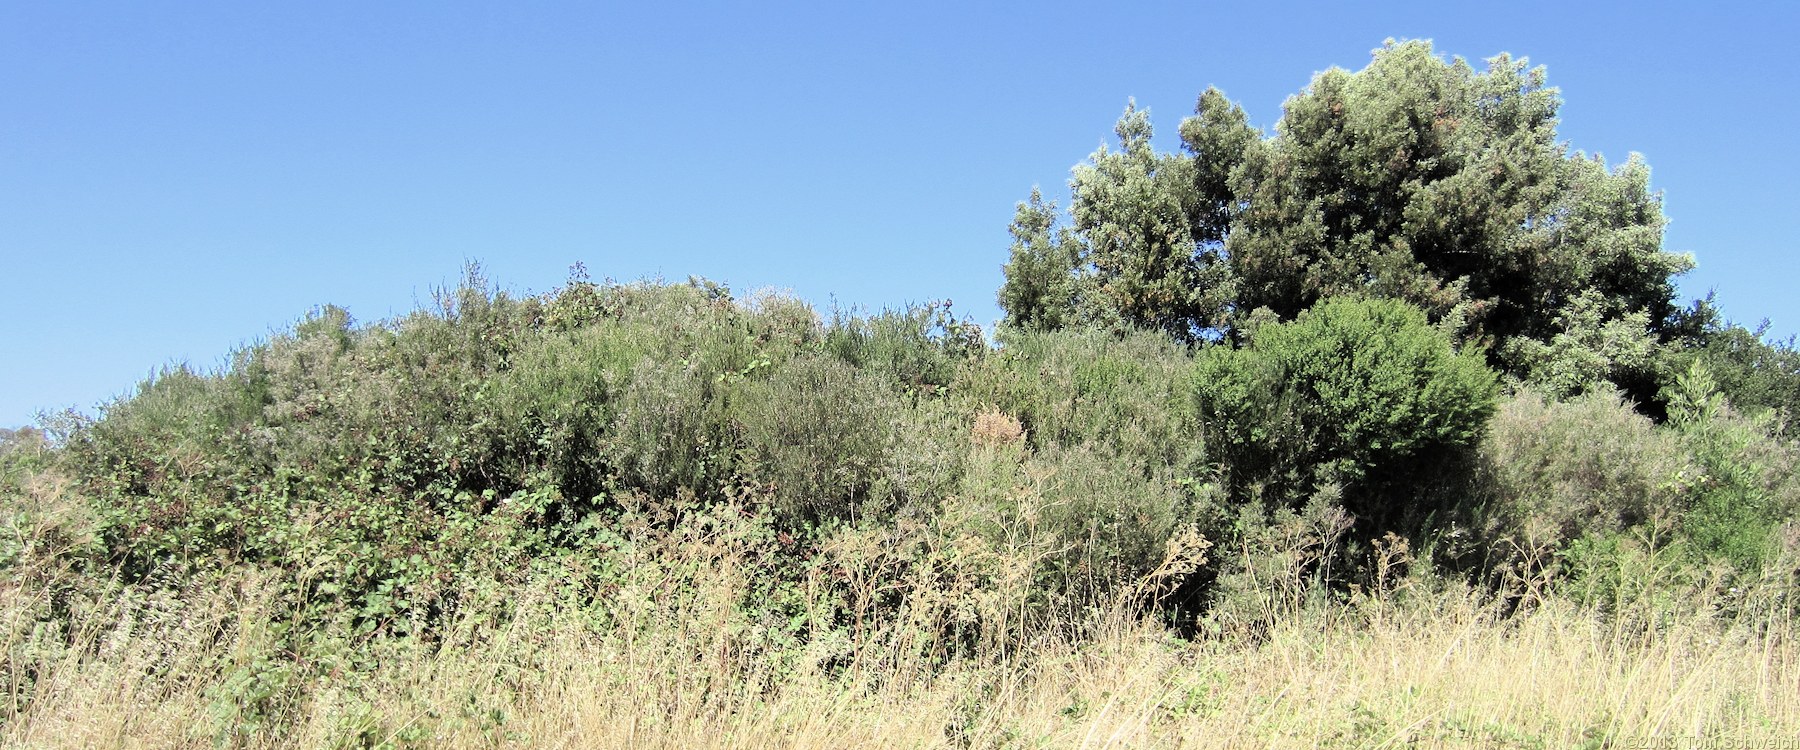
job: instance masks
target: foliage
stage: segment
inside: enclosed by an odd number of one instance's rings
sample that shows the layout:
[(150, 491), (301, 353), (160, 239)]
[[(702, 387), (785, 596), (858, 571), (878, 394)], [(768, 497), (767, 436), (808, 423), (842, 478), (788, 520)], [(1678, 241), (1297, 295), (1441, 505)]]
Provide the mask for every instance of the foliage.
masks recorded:
[(1800, 423), (1800, 355), (1793, 337), (1782, 340), (1769, 340), (1766, 323), (1752, 329), (1722, 320), (1710, 297), (1697, 302), (1682, 315), (1684, 328), (1688, 329), (1680, 339), (1682, 346), (1669, 354), (1665, 368), (1677, 373), (1686, 371), (1696, 361), (1703, 364), (1726, 400), (1740, 413), (1754, 417), (1766, 410), (1771, 412), (1771, 427), (1789, 436)]
[(1035, 604), (1065, 606), (1103, 600), (1124, 582), (1134, 582), (1153, 572), (1171, 552), (1170, 543), (1184, 530), (1204, 519), (1182, 484), (1167, 473), (1150, 476), (1086, 445), (1027, 453), (1019, 443), (974, 446), (955, 507), (945, 509), (949, 527), (975, 535), (1021, 565), (1013, 574), (1024, 578)]
[(1522, 337), (1511, 340), (1507, 357), (1519, 365), (1528, 383), (1557, 398), (1567, 398), (1587, 392), (1634, 387), (1638, 393), (1655, 386), (1658, 342), (1650, 327), (1648, 316), (1641, 309), (1610, 320), (1604, 319), (1602, 298), (1596, 290), (1588, 289), (1579, 294), (1556, 320), (1557, 333), (1547, 342)]
[(1402, 301), (1330, 299), (1290, 323), (1271, 323), (1255, 330), (1246, 348), (1210, 347), (1197, 358), (1192, 384), (1202, 432), (1213, 456), (1227, 467), (1227, 479), (1234, 495), (1290, 504), (1332, 484), (1343, 487), (1353, 512), (1389, 520), (1432, 509), (1404, 507), (1414, 484), (1427, 477), (1429, 471), (1479, 441), (1497, 392), (1496, 377), (1473, 352), (1457, 353), (1445, 333), (1427, 323), (1424, 313)]
[(671, 498), (680, 493), (704, 497), (715, 492), (732, 470), (729, 462), (734, 451), (726, 409), (726, 387), (708, 376), (698, 363), (667, 362), (645, 358), (633, 369), (630, 382), (621, 398), (619, 414), (610, 426), (608, 445), (621, 482), (659, 498)]
[[(1070, 229), (1057, 229), (1053, 212), (1034, 197), (1015, 220), (1015, 253), (1001, 297), (1011, 326), (1040, 327), (1117, 320), (1191, 340), (1239, 335), (1262, 307), (1285, 321), (1331, 296), (1372, 295), (1408, 300), (1472, 338), (1495, 341), (1499, 364), (1518, 376), (1584, 388), (1592, 377), (1609, 377), (1642, 366), (1640, 353), (1623, 336), (1641, 330), (1660, 344), (1674, 318), (1672, 277), (1691, 267), (1691, 260), (1661, 250), (1661, 200), (1648, 189), (1648, 170), (1635, 155), (1615, 170), (1581, 154), (1569, 154), (1554, 134), (1560, 100), (1540, 70), (1501, 54), (1479, 73), (1460, 59), (1445, 61), (1424, 42), (1389, 43), (1359, 72), (1329, 69), (1287, 102), (1274, 136), (1264, 138), (1219, 91), (1208, 89), (1181, 128), (1183, 153), (1155, 153), (1147, 112), (1129, 105), (1117, 128), (1121, 151), (1102, 149), (1074, 171)], [(1606, 340), (1597, 365), (1568, 350), (1599, 335)], [(1655, 395), (1654, 384), (1614, 381), (1644, 396)], [(1068, 279), (1051, 278), (1062, 267)]]
[[(580, 274), (549, 295), (514, 298), (473, 277), (426, 310), (368, 325), (326, 306), (211, 373), (170, 366), (94, 419), (68, 418), (0, 447), (0, 666), (5, 732), (36, 732), (81, 679), (183, 697), (176, 732), (191, 745), (260, 746), (301, 733), (329, 746), (533, 743), (546, 730), (514, 714), (538, 674), (603, 674), (602, 682), (555, 688), (617, 697), (635, 711), (677, 695), (707, 696), (683, 710), (744, 713), (801, 683), (834, 695), (864, 695), (1004, 667), (1059, 673), (1038, 663), (1046, 643), (1068, 643), (1070, 655), (1134, 627), (1168, 660), (1226, 644), (1277, 646), (1293, 629), (1382, 628), (1449, 600), (1484, 618), (1572, 601), (1623, 629), (1690, 616), (1710, 633), (1739, 626), (1786, 634), (1796, 554), (1794, 448), (1763, 418), (1738, 417), (1696, 374), (1670, 395), (1672, 423), (1656, 427), (1600, 388), (1562, 403), (1529, 391), (1508, 402), (1483, 440), (1497, 382), (1472, 348), (1456, 352), (1449, 329), (1399, 300), (1332, 298), (1288, 323), (1266, 317), (1229, 341), (1194, 348), (1130, 327), (1006, 329), (996, 350), (939, 305), (822, 321), (801, 302), (771, 293), (740, 300), (715, 283), (593, 283)], [(1554, 563), (1464, 577), (1454, 546), (1511, 541)], [(1183, 682), (1145, 716), (1198, 716), (1216, 710), (1212, 691)], [(966, 736), (999, 686), (963, 692), (937, 739)], [(1079, 686), (1049, 709), (1067, 722), (1109, 710)], [(1466, 491), (1485, 515), (1457, 515), (1450, 501)]]
[[(1632, 696), (1643, 674), (1668, 672), (1667, 694), (1713, 691), (1706, 665), (1730, 662), (1744, 695), (1788, 695), (1800, 546), (1800, 447), (1793, 442), (1794, 346), (1719, 320), (1709, 301), (1670, 315), (1668, 279), (1684, 262), (1660, 250), (1660, 208), (1636, 159), (1614, 171), (1552, 143), (1557, 99), (1538, 73), (1501, 56), (1482, 74), (1415, 43), (1386, 46), (1365, 71), (1321, 73), (1267, 138), (1216, 90), (1182, 126), (1183, 155), (1155, 152), (1147, 112), (1129, 106), (1112, 149), (1076, 170), (1070, 227), (1035, 193), (1016, 215), (997, 347), (945, 302), (822, 320), (807, 303), (773, 291), (740, 298), (716, 282), (593, 282), (578, 265), (565, 286), (543, 295), (510, 295), (471, 272), (421, 311), (368, 324), (326, 305), (211, 371), (169, 365), (92, 418), (68, 413), (0, 439), (0, 741), (116, 744), (153, 729), (189, 745), (381, 747), (550, 743), (588, 723), (629, 727), (631, 745), (718, 736), (740, 743), (799, 715), (810, 733), (868, 709), (926, 705), (929, 730), (902, 745), (1052, 746), (1103, 735), (1129, 743), (1230, 710), (1267, 718), (1267, 697), (1220, 675), (1257, 653), (1325, 675), (1372, 651), (1412, 654), (1407, 678), (1296, 740), (1291, 721), (1239, 743), (1378, 744), (1472, 740), (1548, 746), (1616, 741), (1593, 726), (1665, 728), (1681, 707), (1567, 688), (1604, 711), (1563, 714), (1560, 733), (1408, 707), (1467, 650), (1565, 648)], [(1680, 720), (1698, 726), (1755, 703), (1786, 714), (1731, 714), (1747, 727), (1792, 719), (1791, 707), (1718, 691)], [(85, 730), (89, 708), (115, 698), (163, 724)], [(1087, 678), (1103, 673), (1154, 696), (1133, 707)], [(995, 723), (988, 708), (1007, 702), (1049, 723)], [(1085, 723), (1127, 714), (1132, 728), (1095, 735)], [(1125, 675), (1104, 646), (1144, 661)], [(1394, 662), (1361, 666), (1392, 681)], [(1686, 676), (1644, 665), (1695, 664)]]
[(1119, 461), (1143, 461), (1146, 469), (1193, 470), (1201, 452), (1187, 395), (1187, 375), (1192, 359), (1183, 349), (1154, 334), (1134, 333), (1119, 337), (1092, 328), (1042, 332), (1010, 331), (1000, 352), (966, 370), (954, 390), (972, 402), (990, 406), (1019, 421), (1030, 444), (1039, 450), (1088, 444), (1109, 450)]
[(1056, 330), (1078, 323), (1077, 283), (1075, 272), (1082, 264), (1081, 249), (1070, 229), (1056, 227), (1056, 206), (1045, 202), (1038, 190), (1034, 189), (1029, 200), (1019, 205), (1009, 231), (1014, 239), (1004, 284), (998, 293), (999, 305), (1008, 313), (1008, 322), (1015, 328), (1026, 330)]
[(895, 445), (897, 399), (880, 381), (833, 358), (806, 356), (792, 360), (762, 379), (748, 381), (733, 394), (732, 415), (742, 432), (747, 477), (771, 485), (778, 511), (787, 517), (809, 520), (852, 518), (868, 503), (892, 500), (886, 474)]
[(888, 310), (876, 315), (864, 317), (837, 310), (824, 334), (823, 347), (829, 352), (851, 365), (866, 370), (912, 394), (933, 395), (951, 383), (960, 362), (984, 352), (987, 344), (978, 325), (955, 318), (948, 302), (909, 306), (901, 310)]
[(1216, 265), (1189, 250), (1196, 240), (1193, 216), (1197, 211), (1195, 164), (1189, 159), (1154, 152), (1148, 111), (1129, 103), (1115, 130), (1121, 147), (1117, 154), (1103, 147), (1084, 165), (1078, 166), (1071, 181), (1074, 232), (1083, 241), (1081, 259), (1093, 274), (1085, 280), (1081, 301), (1092, 308), (1086, 316), (1106, 315), (1187, 339), (1195, 326), (1217, 314), (1218, 303), (1211, 288), (1217, 284)]
[(1500, 404), (1481, 448), (1482, 463), (1488, 475), (1488, 493), (1476, 523), (1479, 537), (1498, 550), (1542, 557), (1583, 536), (1616, 534), (1639, 525), (1669, 524), (1685, 502), (1683, 480), (1695, 472), (1679, 437), (1667, 429), (1658, 429), (1614, 392), (1593, 391), (1568, 401), (1552, 401), (1536, 391), (1524, 390)]
[(1670, 418), (1698, 468), (1696, 475), (1683, 477), (1690, 501), (1681, 520), (1681, 530), (1703, 554), (1720, 557), (1741, 571), (1760, 571), (1779, 545), (1778, 524), (1800, 512), (1800, 452), (1794, 444), (1770, 437), (1767, 426), (1734, 413), (1705, 366), (1697, 362), (1677, 378), (1670, 399)]
[(1330, 587), (1352, 579), (1347, 546), (1355, 520), (1330, 492), (1316, 493), (1298, 508), (1250, 503), (1239, 506), (1226, 547), (1218, 552), (1221, 558), (1201, 625), (1214, 633), (1255, 635), (1305, 615), (1329, 595)]

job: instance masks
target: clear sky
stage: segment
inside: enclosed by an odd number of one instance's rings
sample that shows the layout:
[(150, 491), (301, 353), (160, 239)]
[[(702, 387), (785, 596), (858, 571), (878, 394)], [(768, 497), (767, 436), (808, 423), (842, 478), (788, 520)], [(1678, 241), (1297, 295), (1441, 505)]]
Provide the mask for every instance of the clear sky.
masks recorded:
[(1129, 96), (1151, 109), (1164, 149), (1203, 88), (1216, 84), (1270, 129), (1284, 99), (1330, 65), (1360, 69), (1386, 37), (1433, 39), (1439, 52), (1479, 60), (1505, 50), (1545, 66), (1566, 100), (1560, 133), (1575, 148), (1622, 161), (1631, 150), (1645, 154), (1671, 221), (1665, 246), (1697, 255), (1700, 269), (1682, 280), (1684, 298), (1716, 290), (1726, 314), (1745, 323), (1768, 317), (1781, 336), (1800, 331), (1792, 224), (1800, 212), (1800, 100), (1792, 37), (1800, 28), (1796, 4), (1584, 3), (995, 3), (216, 2), (70, 2), (0, 2), (0, 426), (29, 423), (39, 409), (94, 409), (169, 361), (215, 368), (234, 349), (288, 325), (318, 303), (342, 304), (361, 322), (405, 314), (476, 259), (502, 287), (525, 294), (553, 290), (578, 260), (598, 279), (705, 276), (739, 288), (785, 287), (825, 310), (834, 302), (872, 308), (945, 298), (984, 326), (993, 321), (1013, 206), (1035, 185), (1065, 197), (1068, 170), (1104, 141)]

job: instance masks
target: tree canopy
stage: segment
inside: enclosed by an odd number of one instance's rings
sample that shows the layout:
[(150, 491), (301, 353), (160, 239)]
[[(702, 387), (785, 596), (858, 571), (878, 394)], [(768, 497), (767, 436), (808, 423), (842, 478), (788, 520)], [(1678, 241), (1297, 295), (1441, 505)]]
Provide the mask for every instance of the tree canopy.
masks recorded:
[[(1103, 147), (1073, 171), (1068, 225), (1037, 193), (1021, 205), (1012, 226), (1014, 245), (1000, 299), (1008, 326), (1049, 329), (1080, 322), (1155, 328), (1187, 341), (1235, 336), (1252, 314), (1264, 308), (1286, 321), (1325, 298), (1345, 294), (1398, 298), (1416, 305), (1465, 340), (1490, 343), (1496, 364), (1525, 379), (1568, 364), (1570, 346), (1603, 338), (1622, 352), (1666, 338), (1677, 316), (1672, 278), (1692, 267), (1691, 258), (1663, 250), (1661, 198), (1649, 188), (1649, 168), (1635, 153), (1615, 168), (1556, 139), (1560, 94), (1546, 85), (1544, 71), (1502, 53), (1481, 69), (1435, 54), (1428, 41), (1387, 42), (1362, 71), (1326, 70), (1288, 101), (1272, 136), (1253, 127), (1243, 109), (1210, 87), (1180, 127), (1181, 152), (1156, 152), (1148, 112), (1131, 103), (1117, 124), (1118, 150)], [(1634, 365), (1586, 349), (1580, 354), (1607, 360), (1582, 366), (1613, 378)]]

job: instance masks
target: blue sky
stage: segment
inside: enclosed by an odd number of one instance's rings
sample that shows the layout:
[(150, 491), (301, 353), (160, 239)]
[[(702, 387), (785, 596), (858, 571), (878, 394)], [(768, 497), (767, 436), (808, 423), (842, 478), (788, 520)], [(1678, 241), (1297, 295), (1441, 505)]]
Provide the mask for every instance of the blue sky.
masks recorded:
[(1175, 127), (1207, 85), (1218, 85), (1266, 129), (1279, 118), (1281, 102), (1330, 65), (1359, 69), (1386, 37), (1433, 39), (1439, 52), (1478, 60), (1505, 50), (1545, 66), (1566, 100), (1560, 134), (1576, 148), (1619, 162), (1632, 150), (1645, 154), (1671, 220), (1666, 247), (1695, 253), (1701, 266), (1681, 282), (1687, 298), (1715, 289), (1728, 316), (1747, 322), (1768, 318), (1781, 336), (1800, 331), (1791, 225), (1800, 201), (1800, 158), (1791, 136), (1800, 115), (1790, 36), (1800, 28), (1796, 5), (1464, 3), (1305, 4), (805, 3), (74, 3), (0, 3), (0, 352), (0, 425), (26, 424), (39, 409), (94, 409), (169, 361), (208, 367), (325, 302), (343, 305), (364, 322), (406, 313), (476, 259), (501, 286), (520, 293), (554, 289), (578, 260), (597, 278), (708, 276), (742, 290), (774, 285), (816, 303), (879, 307), (946, 298), (981, 324), (993, 322), (1012, 208), (1035, 184), (1062, 197), (1069, 169), (1105, 141), (1128, 96), (1151, 109), (1164, 148), (1176, 147)]

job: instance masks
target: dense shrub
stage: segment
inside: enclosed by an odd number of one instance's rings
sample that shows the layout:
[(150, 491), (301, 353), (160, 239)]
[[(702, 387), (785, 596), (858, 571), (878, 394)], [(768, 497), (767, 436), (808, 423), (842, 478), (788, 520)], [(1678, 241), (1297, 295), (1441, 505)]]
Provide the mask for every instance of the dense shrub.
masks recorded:
[(1778, 524), (1800, 512), (1800, 450), (1792, 443), (1771, 436), (1769, 423), (1776, 415), (1765, 412), (1759, 420), (1735, 414), (1705, 366), (1697, 362), (1678, 378), (1668, 397), (1671, 420), (1699, 471), (1683, 478), (1689, 501), (1680, 529), (1703, 554), (1719, 557), (1743, 571), (1759, 571), (1776, 549)]
[(1423, 312), (1398, 300), (1329, 299), (1290, 323), (1269, 323), (1255, 330), (1246, 347), (1212, 346), (1199, 354), (1192, 381), (1201, 427), (1212, 459), (1223, 464), (1233, 495), (1293, 503), (1326, 485), (1342, 485), (1353, 513), (1390, 519), (1420, 509), (1404, 507), (1410, 491), (1424, 475), (1477, 442), (1492, 411), (1497, 388), (1496, 377), (1475, 352), (1455, 352), (1447, 335), (1428, 324)]
[(887, 478), (901, 504), (896, 510), (906, 517), (917, 518), (957, 492), (969, 455), (967, 426), (971, 418), (967, 404), (955, 399), (920, 399), (909, 408), (899, 409), (895, 416), (895, 446), (891, 452)]
[[(1768, 563), (1772, 529), (1796, 508), (1793, 449), (1762, 421), (1739, 417), (1700, 384), (1672, 396), (1672, 427), (1655, 427), (1603, 392), (1562, 404), (1526, 392), (1507, 404), (1477, 463), (1466, 460), (1493, 406), (1494, 375), (1403, 302), (1332, 300), (1294, 321), (1252, 328), (1242, 349), (1220, 342), (1192, 351), (1155, 333), (1111, 330), (1006, 331), (998, 350), (938, 305), (822, 323), (805, 303), (773, 293), (740, 301), (710, 282), (598, 284), (580, 278), (544, 297), (515, 298), (472, 279), (425, 311), (361, 326), (339, 308), (323, 307), (214, 372), (168, 367), (90, 422), (70, 421), (57, 440), (6, 449), (0, 464), (64, 476), (87, 508), (60, 533), (67, 569), (116, 570), (119, 585), (147, 590), (199, 585), (208, 570), (255, 570), (291, 629), (280, 647), (303, 650), (308, 633), (439, 635), (454, 616), (535, 576), (551, 575), (569, 601), (604, 603), (624, 564), (653, 566), (632, 545), (739, 516), (755, 540), (751, 589), (771, 598), (759, 618), (788, 619), (772, 635), (846, 626), (859, 633), (885, 618), (926, 617), (925, 629), (991, 644), (1031, 636), (1034, 624), (1111, 601), (1153, 602), (1176, 621), (1254, 630), (1310, 601), (1391, 580), (1390, 554), (1409, 542), (1381, 531), (1434, 531), (1419, 521), (1459, 498), (1481, 501), (1477, 542), (1511, 541), (1571, 561), (1664, 517), (1697, 563), (1721, 558), (1747, 571)], [(6, 467), (0, 491), (33, 498), (18, 474)], [(32, 550), (0, 544), (0, 561), (34, 559)]]
[(1479, 518), (1481, 538), (1497, 548), (1549, 552), (1587, 534), (1612, 534), (1659, 517), (1671, 521), (1683, 501), (1680, 479), (1693, 471), (1678, 436), (1657, 427), (1614, 392), (1595, 391), (1566, 402), (1551, 401), (1536, 391), (1526, 390), (1501, 403), (1481, 448), (1484, 470), (1490, 475), (1489, 493)]
[[(1781, 580), (1794, 572), (1770, 567), (1793, 550), (1791, 519), (1800, 507), (1800, 455), (1792, 444), (1771, 435), (1771, 412), (1753, 420), (1734, 413), (1703, 366), (1694, 364), (1665, 393), (1671, 423), (1659, 427), (1615, 393), (1593, 392), (1559, 403), (1527, 389), (1501, 405), (1481, 450), (1482, 470), (1473, 535), (1454, 534), (1449, 556), (1479, 551), (1496, 579), (1535, 592), (1551, 581), (1590, 604), (1622, 613), (1618, 602), (1649, 602), (1660, 612), (1677, 605), (1691, 588), (1726, 587), (1720, 580)], [(1647, 574), (1665, 580), (1652, 586), (1639, 579)]]
[(512, 366), (477, 392), (476, 398), (490, 404), (482, 419), (470, 427), (471, 439), (489, 441), (496, 453), (549, 469), (559, 485), (580, 496), (590, 496), (601, 490), (610, 466), (606, 440), (639, 364), (649, 357), (643, 333), (612, 320), (600, 320), (568, 333), (548, 333), (529, 342), (513, 357)]
[(1092, 603), (1151, 572), (1164, 558), (1170, 539), (1179, 531), (1193, 525), (1199, 513), (1185, 486), (1167, 471), (1148, 478), (1133, 464), (1117, 461), (1108, 453), (1086, 445), (1029, 452), (1021, 443), (973, 444), (961, 489), (945, 512), (952, 528), (974, 534), (1021, 564), (1012, 574), (1026, 577), (1039, 605)]
[(814, 355), (797, 358), (775, 369), (765, 378), (746, 380), (734, 393), (730, 411), (743, 437), (746, 475), (771, 486), (780, 513), (788, 518), (807, 520), (855, 517), (868, 501), (883, 503), (892, 499), (892, 488), (887, 485), (887, 471), (896, 439), (896, 414), (899, 404), (882, 382), (835, 359)]
[(1187, 375), (1192, 362), (1184, 348), (1153, 332), (1134, 332), (1121, 337), (1094, 328), (1047, 331), (1007, 331), (1001, 351), (966, 371), (954, 389), (967, 400), (995, 408), (1020, 421), (1031, 444), (1039, 449), (1087, 445), (1110, 451), (1119, 461), (1143, 463), (1146, 467), (1193, 467), (1202, 452), (1187, 395)]
[(722, 384), (706, 378), (697, 366), (646, 359), (639, 362), (620, 398), (618, 415), (610, 427), (607, 451), (626, 485), (666, 499), (683, 490), (697, 496), (711, 496), (730, 472), (733, 438), (726, 413)]
[(986, 344), (979, 327), (969, 322), (956, 320), (947, 302), (908, 306), (901, 310), (886, 310), (877, 315), (861, 316), (838, 310), (824, 333), (823, 343), (826, 350), (851, 365), (885, 379), (905, 391), (916, 394), (934, 394), (950, 384), (962, 361), (985, 352)]
[(1269, 506), (1253, 502), (1240, 505), (1225, 531), (1229, 536), (1216, 552), (1210, 588), (1204, 592), (1205, 608), (1200, 624), (1204, 630), (1257, 636), (1283, 620), (1304, 615), (1309, 604), (1317, 604), (1345, 582), (1380, 588), (1387, 570), (1358, 579), (1350, 535), (1355, 520), (1339, 503), (1334, 491), (1315, 494), (1299, 507)]
[(1674, 374), (1685, 372), (1696, 361), (1701, 362), (1714, 380), (1720, 392), (1739, 413), (1752, 417), (1766, 410), (1775, 413), (1770, 426), (1792, 437), (1800, 426), (1800, 354), (1793, 336), (1779, 341), (1769, 338), (1766, 322), (1755, 330), (1721, 320), (1709, 300), (1697, 304), (1686, 316), (1695, 330), (1681, 342), (1685, 346), (1673, 352), (1667, 367)]

